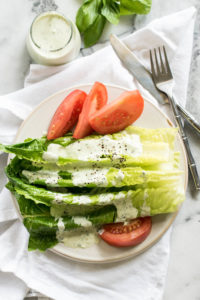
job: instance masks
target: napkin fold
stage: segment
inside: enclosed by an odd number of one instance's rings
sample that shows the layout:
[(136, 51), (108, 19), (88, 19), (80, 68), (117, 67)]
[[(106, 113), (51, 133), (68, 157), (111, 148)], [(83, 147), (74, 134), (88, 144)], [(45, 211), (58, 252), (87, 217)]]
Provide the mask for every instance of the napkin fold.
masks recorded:
[[(69, 298), (70, 300), (94, 298), (107, 300), (113, 297), (118, 300), (132, 299), (137, 300), (158, 300), (162, 298), (169, 259), (170, 237), (171, 229), (162, 237), (160, 241), (149, 250), (135, 258), (117, 263), (103, 265), (93, 264), (77, 263), (58, 256), (48, 250), (44, 253), (27, 251), (28, 233), (18, 218), (9, 192), (4, 188), (0, 195), (0, 270), (7, 273), (0, 273), (0, 283), (0, 296), (4, 295), (7, 288), (7, 294), (3, 299), (21, 299), (26, 292), (28, 287), (36, 290), (47, 296), (60, 300)], [(54, 93), (64, 88), (101, 81), (107, 84), (113, 84), (133, 89), (137, 86), (143, 95), (147, 97), (157, 105), (156, 100), (135, 81), (132, 76), (121, 64), (111, 47), (107, 46), (89, 56), (80, 58), (66, 65), (57, 67), (48, 67), (37, 65), (31, 65), (29, 73), (25, 81), (25, 88), (8, 95), (0, 96), (0, 143), (11, 143), (21, 123), (42, 100)], [(186, 95), (192, 49), (193, 31), (195, 16), (195, 7), (190, 8), (153, 21), (146, 27), (132, 34), (124, 39), (129, 48), (135, 53), (145, 66), (149, 69), (148, 49), (164, 44), (167, 49), (175, 83), (174, 88), (175, 97), (184, 106), (186, 102)], [(8, 276), (12, 276), (11, 280), (5, 280)]]

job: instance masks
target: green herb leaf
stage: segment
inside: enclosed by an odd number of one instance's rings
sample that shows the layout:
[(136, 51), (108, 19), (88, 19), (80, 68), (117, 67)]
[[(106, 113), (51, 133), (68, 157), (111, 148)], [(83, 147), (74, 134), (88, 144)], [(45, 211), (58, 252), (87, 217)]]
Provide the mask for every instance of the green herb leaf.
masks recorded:
[(103, 7), (101, 11), (101, 13), (110, 23), (114, 24), (118, 24), (120, 15), (120, 10), (119, 1), (113, 0), (103, 0)]
[(79, 9), (76, 16), (76, 24), (78, 28), (81, 33), (85, 32), (95, 21), (97, 17), (100, 13), (102, 4), (102, 0), (86, 0), (82, 6)]
[(83, 36), (85, 47), (90, 47), (96, 43), (99, 39), (103, 31), (105, 24), (106, 20), (104, 16), (100, 15), (98, 15), (93, 24), (84, 32), (84, 36)]
[(120, 3), (120, 15), (124, 15), (139, 14), (147, 14), (150, 12), (152, 0), (121, 0)]
[(120, 16), (121, 15), (142, 14), (146, 14), (150, 12), (152, 0), (86, 0), (83, 4), (79, 9), (76, 16), (76, 24), (80, 32), (80, 33), (84, 34), (84, 41), (85, 47), (89, 47), (95, 44), (99, 39), (103, 31), (105, 24), (106, 20), (113, 24), (118, 24)]

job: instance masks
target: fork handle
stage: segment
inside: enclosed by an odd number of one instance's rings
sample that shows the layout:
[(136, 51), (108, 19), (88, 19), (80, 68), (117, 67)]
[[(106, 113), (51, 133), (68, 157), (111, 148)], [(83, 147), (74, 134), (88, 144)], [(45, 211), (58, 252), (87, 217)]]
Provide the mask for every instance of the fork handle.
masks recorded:
[(189, 168), (195, 185), (196, 190), (200, 190), (200, 179), (198, 174), (196, 165), (192, 154), (190, 148), (188, 138), (185, 133), (180, 114), (177, 106), (173, 97), (169, 97), (169, 101), (173, 111), (176, 122), (179, 128), (179, 131), (185, 147), (188, 163)]
[(200, 125), (191, 114), (182, 107), (177, 104), (178, 110), (179, 110), (181, 114), (184, 118), (189, 124), (191, 126), (200, 134)]

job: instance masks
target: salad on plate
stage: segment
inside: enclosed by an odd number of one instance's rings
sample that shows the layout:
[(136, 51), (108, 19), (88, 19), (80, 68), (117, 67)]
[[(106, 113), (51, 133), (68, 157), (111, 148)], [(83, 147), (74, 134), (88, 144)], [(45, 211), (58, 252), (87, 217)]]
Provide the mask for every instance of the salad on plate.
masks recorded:
[(115, 100), (107, 104), (108, 96), (106, 86), (96, 81), (88, 94), (81, 90), (75, 90), (69, 94), (58, 107), (50, 123), (47, 135), (37, 139), (28, 138), (24, 142), (12, 145), (0, 145), (0, 150), (14, 155), (6, 169), (6, 174), (9, 180), (6, 186), (16, 198), (24, 224), (30, 234), (28, 249), (44, 251), (60, 243), (73, 248), (79, 247), (83, 248), (90, 247), (101, 239), (110, 245), (118, 247), (134, 246), (144, 241), (151, 231), (152, 224), (151, 217), (156, 215), (169, 213), (177, 211), (184, 198), (184, 189), (181, 177), (182, 173), (179, 168), (179, 152), (175, 151), (174, 144), (177, 133), (177, 127), (153, 129), (135, 126), (131, 124), (139, 118), (143, 111), (144, 101), (139, 91), (128, 91), (123, 93)]

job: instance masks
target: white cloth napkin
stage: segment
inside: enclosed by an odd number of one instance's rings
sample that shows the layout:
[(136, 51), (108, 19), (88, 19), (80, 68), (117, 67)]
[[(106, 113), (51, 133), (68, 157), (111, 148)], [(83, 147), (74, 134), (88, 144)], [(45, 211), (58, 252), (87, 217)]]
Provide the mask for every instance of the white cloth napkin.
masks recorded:
[[(21, 299), (27, 290), (27, 286), (55, 299), (86, 300), (90, 298), (106, 300), (112, 298), (119, 300), (131, 299), (138, 300), (157, 300), (162, 299), (169, 257), (170, 231), (165, 234), (159, 242), (146, 252), (135, 258), (123, 262), (103, 265), (78, 263), (65, 259), (54, 254), (49, 250), (44, 253), (27, 251), (28, 233), (17, 217), (9, 192), (4, 188), (0, 195), (0, 271), (5, 272), (13, 272), (12, 280), (6, 281), (7, 274), (0, 273), (1, 282), (0, 287), (0, 295), (7, 293), (2, 299)], [(39, 103), (48, 96), (64, 88), (86, 83), (92, 83), (97, 80), (134, 89), (137, 84), (130, 73), (123, 68), (119, 60), (109, 45), (89, 56), (78, 59), (64, 66), (58, 67), (48, 67), (36, 65), (32, 65), (28, 76), (25, 82), (25, 88), (14, 93), (0, 97), (0, 143), (11, 143), (17, 131), (20, 124)], [(183, 106), (186, 102), (186, 95), (192, 49), (193, 31), (195, 16), (195, 8), (192, 7), (183, 11), (155, 20), (146, 27), (127, 37), (125, 41), (147, 67), (150, 63), (147, 54), (147, 49), (165, 44), (168, 52), (175, 81), (174, 94)], [(155, 100), (143, 89), (139, 87), (144, 95), (148, 97), (156, 104)]]

